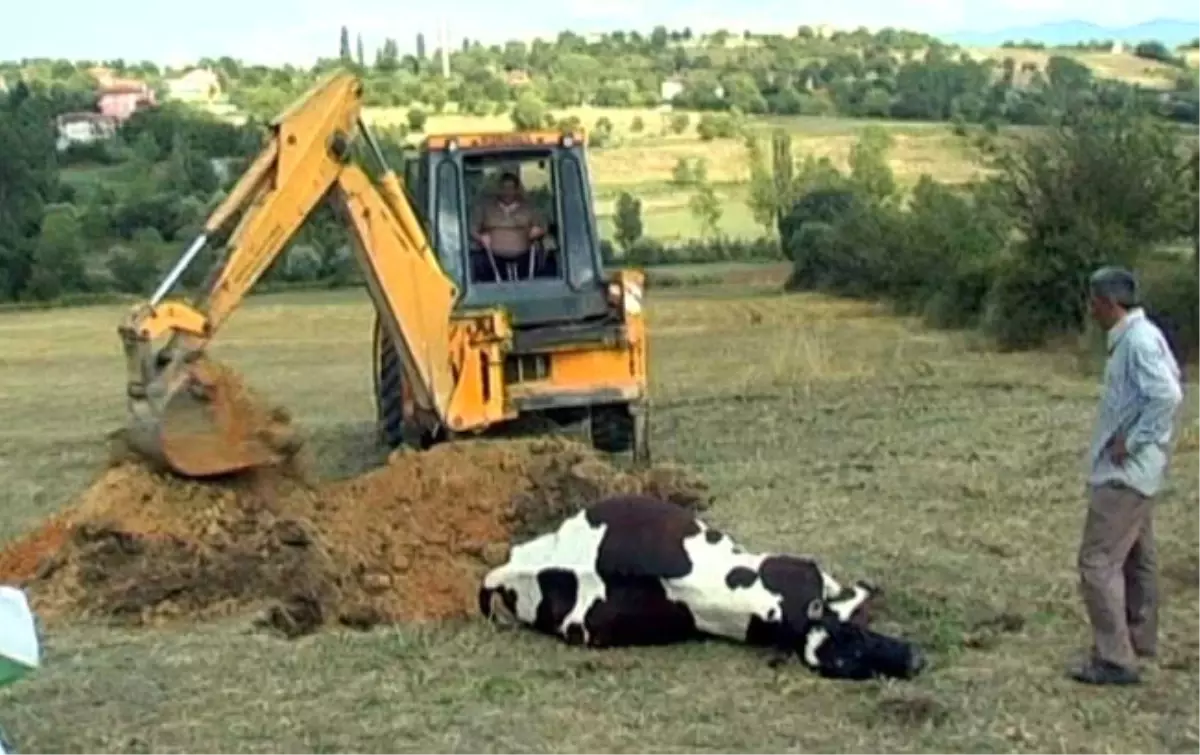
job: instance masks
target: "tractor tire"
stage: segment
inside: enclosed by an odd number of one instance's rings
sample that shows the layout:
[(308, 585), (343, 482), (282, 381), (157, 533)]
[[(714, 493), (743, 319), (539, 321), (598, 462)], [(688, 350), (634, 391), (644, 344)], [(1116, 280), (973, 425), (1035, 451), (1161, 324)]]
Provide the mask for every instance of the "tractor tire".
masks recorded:
[(403, 374), (400, 358), (377, 315), (374, 323), (375, 385), (375, 392), (378, 428), (382, 442), (391, 450), (403, 446), (406, 440), (403, 400)]
[(628, 405), (618, 404), (594, 406), (591, 411), (591, 425), (590, 432), (592, 446), (597, 450), (608, 453), (623, 453), (632, 449), (635, 444), (635, 419)]

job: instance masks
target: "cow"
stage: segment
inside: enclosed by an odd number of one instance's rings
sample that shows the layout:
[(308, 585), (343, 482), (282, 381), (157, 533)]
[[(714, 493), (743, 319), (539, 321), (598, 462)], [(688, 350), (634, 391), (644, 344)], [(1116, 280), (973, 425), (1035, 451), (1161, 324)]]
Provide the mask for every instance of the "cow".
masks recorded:
[(746, 552), (726, 534), (708, 526), (682, 506), (641, 494), (606, 498), (569, 517), (554, 531), (512, 547), (507, 562), (490, 570), (483, 578), (478, 595), (480, 613), (491, 622), (516, 622), (574, 645), (592, 648), (663, 645), (712, 636), (773, 650), (772, 666), (795, 655), (810, 669), (827, 678), (861, 680), (876, 677), (911, 679), (926, 665), (921, 651), (912, 644), (870, 630), (868, 608), (878, 589), (862, 581), (843, 587), (810, 558)]

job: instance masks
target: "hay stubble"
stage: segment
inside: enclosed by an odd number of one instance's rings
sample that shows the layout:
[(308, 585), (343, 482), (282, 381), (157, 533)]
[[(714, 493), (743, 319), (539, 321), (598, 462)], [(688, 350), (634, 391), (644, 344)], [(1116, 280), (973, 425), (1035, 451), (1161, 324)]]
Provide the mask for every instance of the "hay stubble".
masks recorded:
[[(752, 547), (814, 553), (837, 575), (875, 579), (888, 590), (880, 621), (919, 639), (932, 653), (931, 671), (913, 684), (832, 685), (792, 665), (772, 671), (755, 651), (719, 643), (635, 651), (584, 653), (520, 631), (494, 631), (473, 622), (317, 634), (293, 643), (246, 631), (245, 621), (146, 631), (67, 623), (48, 636), (45, 669), (0, 694), (3, 723), (24, 750), (501, 751), (1194, 751), (1197, 747), (1197, 474), (1182, 454), (1157, 513), (1164, 595), (1163, 654), (1140, 689), (1093, 691), (1062, 679), (1062, 667), (1087, 641), (1073, 565), (1082, 513), (1081, 458), (1096, 397), (1095, 380), (1079, 378), (1069, 361), (1043, 355), (992, 355), (971, 349), (966, 337), (929, 332), (853, 303), (715, 288), (655, 292), (651, 311), (655, 455), (699, 470), (718, 500), (705, 517)], [(83, 490), (99, 462), (94, 438), (120, 418), (120, 356), (105, 339), (118, 310), (93, 309), (20, 315), (29, 338), (45, 345), (47, 332), (81, 333), (73, 351), (48, 349), (41, 363), (0, 372), (10, 420), (0, 431), (2, 538), (28, 531)], [(217, 349), (307, 427), (324, 477), (348, 478), (385, 462), (371, 442), (369, 308), (359, 295), (317, 294), (252, 301), (231, 324)], [(27, 371), (37, 369), (43, 381), (78, 370), (81, 359), (99, 376), (56, 404)], [(291, 339), (279, 329), (278, 312), (286, 312), (309, 336)], [(1189, 389), (1185, 427), (1196, 426), (1195, 394)], [(22, 330), (14, 326), (3, 338), (19, 346)]]

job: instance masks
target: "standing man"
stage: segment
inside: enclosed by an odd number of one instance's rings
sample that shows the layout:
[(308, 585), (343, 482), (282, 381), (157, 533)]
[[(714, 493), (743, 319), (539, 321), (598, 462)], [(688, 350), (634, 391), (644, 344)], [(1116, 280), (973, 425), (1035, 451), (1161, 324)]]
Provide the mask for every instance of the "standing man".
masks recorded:
[(545, 234), (545, 229), (535, 209), (524, 197), (518, 177), (509, 171), (500, 176), (499, 195), (481, 200), (471, 226), (471, 237), (484, 248), (490, 272), (495, 276), (515, 280), (523, 273), (528, 277), (531, 266), (531, 244)]
[(1094, 635), (1091, 659), (1070, 674), (1077, 681), (1093, 684), (1130, 684), (1140, 682), (1136, 657), (1150, 658), (1156, 654), (1158, 608), (1155, 547), (1152, 524), (1153, 501), (1162, 486), (1166, 470), (1176, 410), (1182, 399), (1179, 368), (1161, 331), (1147, 317), (1138, 303), (1137, 281), (1130, 271), (1107, 266), (1094, 273), (1090, 281), (1090, 314), (1107, 332), (1108, 357), (1104, 377), (1104, 387), (1089, 453), (1088, 508), (1078, 558), (1082, 594)]

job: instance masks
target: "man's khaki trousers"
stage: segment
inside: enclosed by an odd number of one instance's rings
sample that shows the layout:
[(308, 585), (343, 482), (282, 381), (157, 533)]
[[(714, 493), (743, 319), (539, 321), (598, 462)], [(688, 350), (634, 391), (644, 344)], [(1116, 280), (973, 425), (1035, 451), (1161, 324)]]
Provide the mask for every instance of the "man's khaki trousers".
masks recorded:
[(1082, 595), (1094, 634), (1093, 654), (1099, 659), (1131, 669), (1136, 667), (1136, 654), (1153, 655), (1156, 651), (1158, 602), (1156, 573), (1157, 569), (1152, 520), (1153, 500), (1120, 483), (1107, 483), (1089, 488), (1089, 503), (1078, 558)]

